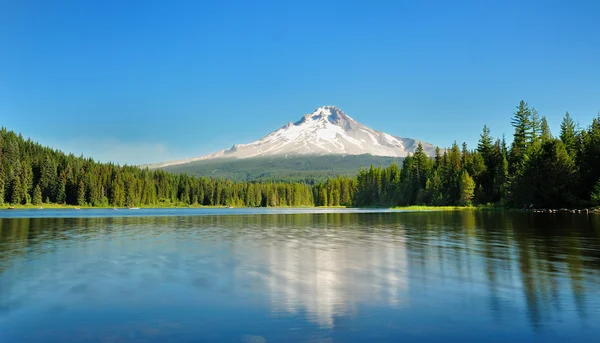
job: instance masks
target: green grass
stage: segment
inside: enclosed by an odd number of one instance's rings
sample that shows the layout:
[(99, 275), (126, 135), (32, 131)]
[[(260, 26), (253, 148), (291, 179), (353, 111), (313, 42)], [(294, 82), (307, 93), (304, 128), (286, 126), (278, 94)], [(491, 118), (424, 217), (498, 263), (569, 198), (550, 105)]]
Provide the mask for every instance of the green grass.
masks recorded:
[(403, 206), (390, 208), (393, 210), (406, 211), (460, 211), (493, 210), (502, 210), (501, 208), (497, 208), (490, 206), (432, 206), (416, 205), (411, 206)]
[[(115, 206), (93, 206), (85, 205), (81, 206), (58, 204), (48, 204), (34, 205), (30, 204), (24, 205), (19, 204), (17, 205), (12, 205), (6, 204), (0, 208), (0, 210), (8, 210), (10, 206), (15, 209), (73, 209), (77, 208), (84, 209), (99, 209), (108, 208), (110, 209), (115, 208)], [(141, 208), (226, 208), (226, 206), (208, 206), (177, 204), (160, 203), (155, 205), (146, 205), (134, 206)], [(117, 207), (118, 208), (128, 208), (126, 207)]]
[[(85, 205), (81, 206), (58, 204), (48, 204), (34, 205), (30, 204), (24, 205), (19, 204), (17, 205), (12, 205), (6, 204), (0, 207), (0, 210), (8, 210), (10, 206), (15, 209), (73, 209), (77, 208), (84, 209), (109, 209), (116, 208), (113, 206), (93, 206)], [(135, 207), (152, 209), (153, 208), (228, 208), (228, 206), (217, 206), (197, 205), (162, 203), (152, 205), (145, 205), (135, 206)], [(277, 208), (308, 208), (335, 209), (346, 208), (346, 206), (278, 206)], [(254, 207), (238, 206), (232, 206), (232, 208), (252, 208)], [(128, 208), (126, 207), (116, 207), (121, 209)]]
[[(17, 209), (39, 209), (40, 207), (44, 209), (71, 209), (77, 207), (72, 205), (51, 204), (47, 204), (35, 205), (29, 204), (25, 205), (17, 204), (18, 205), (4, 204), (0, 209), (8, 209), (12, 207), (12, 208)], [(83, 209), (86, 206), (82, 206)]]

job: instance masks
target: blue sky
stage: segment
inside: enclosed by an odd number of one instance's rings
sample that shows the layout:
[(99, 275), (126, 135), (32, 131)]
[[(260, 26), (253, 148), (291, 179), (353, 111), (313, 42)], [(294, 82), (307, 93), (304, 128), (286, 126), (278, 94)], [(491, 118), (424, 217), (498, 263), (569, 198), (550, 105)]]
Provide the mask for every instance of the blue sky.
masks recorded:
[(600, 1), (175, 1), (31, 1), (0, 1), (0, 124), (49, 146), (99, 159), (134, 164), (197, 156), (255, 140), (322, 105), (336, 105), (361, 123), (395, 135), (420, 139), (443, 147), (456, 140), (474, 146), (485, 123), (495, 136), (512, 135), (509, 119), (522, 98), (548, 118), (555, 134), (565, 111), (586, 126), (600, 109)]

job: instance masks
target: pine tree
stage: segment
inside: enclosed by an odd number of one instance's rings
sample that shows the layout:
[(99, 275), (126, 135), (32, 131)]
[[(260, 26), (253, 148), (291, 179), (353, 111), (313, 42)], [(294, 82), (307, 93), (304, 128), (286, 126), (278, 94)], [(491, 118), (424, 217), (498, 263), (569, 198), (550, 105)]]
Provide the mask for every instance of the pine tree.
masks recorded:
[(474, 180), (471, 178), (467, 171), (463, 171), (460, 181), (460, 200), (459, 204), (463, 206), (472, 206), (472, 200), (474, 196), (475, 184)]
[(508, 150), (506, 141), (504, 133), (502, 136), (501, 145), (501, 152), (504, 156), (508, 156)]
[(531, 143), (533, 144), (537, 143), (540, 139), (541, 134), (542, 132), (541, 123), (542, 125), (541, 120), (537, 110), (533, 107), (531, 110)]
[(56, 202), (59, 204), (65, 204), (66, 202), (66, 176), (62, 175), (60, 179), (58, 186), (56, 197)]
[(42, 192), (39, 184), (37, 184), (34, 189), (33, 193), (32, 204), (35, 205), (40, 205), (42, 202)]
[(524, 157), (531, 135), (531, 113), (526, 102), (522, 100), (521, 101), (511, 121), (511, 125), (515, 128), (513, 144), (512, 142), (510, 156), (511, 154), (510, 166), (513, 174), (517, 172), (521, 168)]
[[(2, 146), (0, 142), (0, 205), (3, 205), (5, 201), (5, 178), (3, 165), (2, 161), (1, 148)], [(1, 138), (0, 141), (1, 143)]]
[(42, 191), (43, 196), (51, 198), (54, 201), (56, 197), (55, 190), (56, 192), (56, 185), (57, 167), (50, 155), (46, 155), (41, 164), (40, 169), (40, 175), (39, 184)]
[(460, 201), (460, 183), (462, 167), (461, 164), (461, 153), (457, 143), (455, 141), (448, 152), (444, 168), (443, 169), (442, 178), (445, 182), (445, 193), (448, 199), (448, 203), (451, 205), (457, 205)]
[(414, 179), (414, 186), (417, 191), (424, 189), (427, 178), (429, 175), (429, 159), (425, 153), (422, 145), (420, 141), (417, 147), (413, 156), (414, 164), (413, 163), (415, 181)]
[(11, 189), (11, 198), (10, 203), (13, 204), (21, 204), (23, 197), (21, 191), (22, 193), (22, 188), (20, 180), (21, 179), (17, 176), (18, 177), (14, 177), (12, 182)]
[(547, 120), (545, 116), (542, 116), (540, 123), (540, 138), (542, 142), (546, 142), (552, 139), (552, 134), (551, 134)]
[(478, 144), (477, 151), (481, 154), (484, 159), (488, 159), (490, 157), (493, 141), (492, 136), (491, 138), (490, 129), (486, 126), (488, 125), (484, 125), (482, 134), (480, 136), (479, 142)]
[(574, 156), (575, 152), (576, 144), (576, 125), (568, 112), (566, 112), (560, 127), (561, 128), (560, 137), (561, 141), (562, 141), (566, 148), (568, 153)]
[(439, 171), (441, 166), (442, 158), (441, 151), (439, 147), (436, 147), (435, 152), (434, 160), (434, 164), (433, 169), (437, 171)]
[(86, 188), (84, 183), (83, 180), (80, 180), (77, 189), (77, 205), (81, 206), (84, 205), (85, 205), (86, 199)]

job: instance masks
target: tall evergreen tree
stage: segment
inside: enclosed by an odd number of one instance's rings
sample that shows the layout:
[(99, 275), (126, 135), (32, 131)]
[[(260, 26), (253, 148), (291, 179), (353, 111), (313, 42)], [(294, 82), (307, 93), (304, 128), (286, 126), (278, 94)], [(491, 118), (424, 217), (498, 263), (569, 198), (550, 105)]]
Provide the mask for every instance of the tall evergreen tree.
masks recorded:
[(3, 163), (2, 158), (2, 152), (1, 154), (2, 149), (1, 140), (0, 141), (0, 205), (3, 205), (5, 202), (5, 179)]
[(42, 202), (42, 192), (39, 184), (35, 186), (33, 193), (32, 204), (35, 205), (40, 205)]
[(530, 139), (532, 130), (531, 117), (531, 112), (527, 104), (524, 100), (521, 100), (516, 112), (515, 112), (511, 121), (511, 125), (515, 128), (513, 142), (511, 148), (510, 157), (511, 155), (510, 164), (510, 168), (513, 173), (516, 173), (521, 166), (524, 159), (524, 155)]
[(463, 171), (460, 181), (460, 200), (459, 204), (462, 206), (471, 206), (474, 195), (475, 185), (474, 180), (470, 176), (467, 171)]
[(546, 142), (552, 139), (552, 135), (546, 118), (545, 116), (542, 116), (540, 123), (540, 138), (542, 142)]
[(538, 112), (535, 108), (531, 108), (531, 143), (533, 144), (537, 143), (540, 139), (542, 131), (542, 124), (541, 119)]
[(18, 176), (13, 178), (11, 188), (11, 204), (21, 204), (23, 199), (22, 193), (22, 188), (20, 179)]
[(493, 139), (490, 133), (490, 129), (485, 125), (484, 124), (482, 135), (481, 133), (478, 145), (477, 150), (482, 156), (485, 160), (489, 159), (491, 152), (493, 141)]
[(86, 204), (86, 188), (83, 180), (81, 180), (78, 185), (77, 192), (77, 205), (81, 206)]
[(576, 147), (576, 125), (568, 112), (566, 112), (561, 124), (560, 129), (561, 127), (560, 137), (561, 141), (562, 141), (566, 148), (568, 153), (574, 156)]

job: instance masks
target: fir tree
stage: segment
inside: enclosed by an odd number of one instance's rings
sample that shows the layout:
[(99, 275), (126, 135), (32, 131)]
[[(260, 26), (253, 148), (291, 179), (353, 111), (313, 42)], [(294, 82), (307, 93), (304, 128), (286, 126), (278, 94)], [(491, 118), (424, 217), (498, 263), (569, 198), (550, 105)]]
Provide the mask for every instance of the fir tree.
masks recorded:
[(85, 205), (86, 199), (86, 189), (83, 180), (80, 180), (77, 189), (77, 205), (81, 206), (84, 205)]
[(521, 100), (516, 112), (514, 114), (510, 124), (515, 128), (514, 135), (514, 139), (511, 148), (511, 169), (515, 174), (520, 167), (523, 161), (525, 152), (531, 137), (531, 113), (526, 102)]
[(542, 124), (541, 119), (538, 112), (535, 108), (531, 108), (531, 143), (534, 144), (538, 142), (542, 133), (542, 129), (541, 126)]
[(480, 136), (479, 142), (478, 144), (477, 151), (481, 154), (484, 159), (488, 159), (491, 153), (492, 146), (493, 142), (493, 140), (490, 133), (490, 129), (485, 125), (484, 125), (482, 134)]
[(560, 137), (561, 140), (565, 146), (567, 150), (572, 156), (575, 154), (576, 142), (576, 126), (568, 111), (566, 112), (560, 127), (561, 128)]
[(464, 171), (461, 176), (460, 183), (460, 200), (459, 204), (463, 206), (471, 206), (474, 195), (475, 185), (474, 180), (470, 176), (467, 171)]
[(20, 180), (21, 179), (17, 176), (18, 177), (14, 177), (12, 182), (11, 189), (11, 198), (10, 203), (13, 204), (21, 204), (22, 202), (23, 197), (21, 191), (22, 193), (22, 188)]
[(1, 153), (2, 147), (1, 143), (0, 146), (0, 205), (3, 205), (5, 201), (5, 178), (2, 157)]
[(552, 139), (552, 134), (551, 134), (547, 120), (545, 116), (542, 116), (540, 123), (540, 138), (542, 142), (546, 142)]
[(34, 189), (33, 193), (32, 204), (35, 205), (40, 205), (42, 202), (42, 192), (39, 184), (37, 184)]

